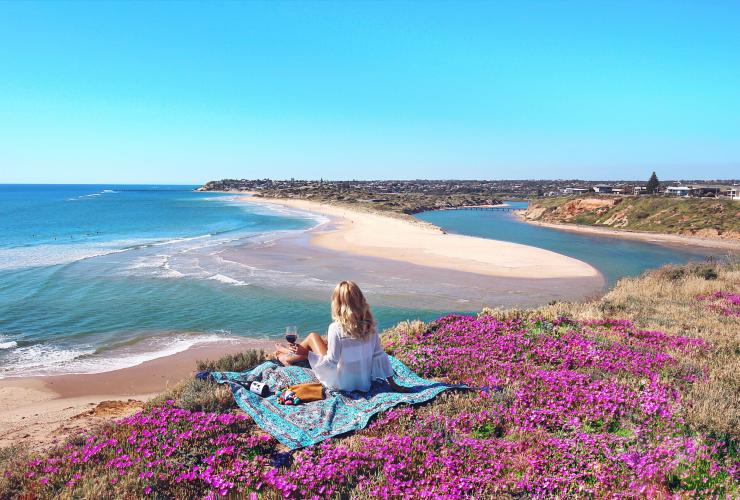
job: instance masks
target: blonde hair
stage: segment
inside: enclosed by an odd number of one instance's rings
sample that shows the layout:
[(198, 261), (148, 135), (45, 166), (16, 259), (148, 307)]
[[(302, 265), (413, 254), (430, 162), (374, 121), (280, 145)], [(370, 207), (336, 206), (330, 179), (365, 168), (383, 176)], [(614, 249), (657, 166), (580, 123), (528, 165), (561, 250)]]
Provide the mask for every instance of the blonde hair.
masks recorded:
[(339, 322), (347, 336), (360, 340), (366, 339), (375, 332), (376, 323), (369, 306), (362, 292), (357, 284), (351, 281), (341, 281), (335, 288), (332, 295), (331, 307), (332, 313), (332, 319)]

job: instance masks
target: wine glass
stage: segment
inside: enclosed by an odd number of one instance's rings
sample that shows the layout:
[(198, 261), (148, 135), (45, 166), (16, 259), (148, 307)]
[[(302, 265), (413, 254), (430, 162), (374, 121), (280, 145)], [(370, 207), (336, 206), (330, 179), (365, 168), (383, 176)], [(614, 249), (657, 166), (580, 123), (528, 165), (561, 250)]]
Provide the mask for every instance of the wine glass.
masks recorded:
[(285, 334), (286, 341), (291, 344), (294, 344), (297, 340), (298, 335), (297, 334), (297, 327), (293, 325), (291, 325), (286, 327)]

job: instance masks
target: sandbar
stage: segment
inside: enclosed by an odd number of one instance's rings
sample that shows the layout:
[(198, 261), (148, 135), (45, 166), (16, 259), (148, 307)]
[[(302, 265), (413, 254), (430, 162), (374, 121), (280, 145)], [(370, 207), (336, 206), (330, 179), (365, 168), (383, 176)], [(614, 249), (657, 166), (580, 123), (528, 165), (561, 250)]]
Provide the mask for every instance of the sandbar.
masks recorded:
[(600, 272), (585, 262), (552, 251), (515, 243), (448, 233), (431, 224), (401, 216), (396, 217), (378, 213), (355, 210), (346, 207), (296, 199), (279, 199), (248, 196), (240, 198), (245, 202), (277, 205), (320, 214), (333, 218), (335, 222), (332, 229), (315, 231), (311, 243), (323, 248), (359, 255), (411, 263), (428, 267), (459, 271), (495, 277), (544, 279), (555, 278), (601, 278)]

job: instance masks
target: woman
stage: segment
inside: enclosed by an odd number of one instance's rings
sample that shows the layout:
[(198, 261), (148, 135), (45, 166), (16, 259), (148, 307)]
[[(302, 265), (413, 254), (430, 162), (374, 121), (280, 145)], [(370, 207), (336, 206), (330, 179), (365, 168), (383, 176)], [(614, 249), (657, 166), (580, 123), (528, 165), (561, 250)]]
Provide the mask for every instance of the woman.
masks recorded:
[(331, 306), (333, 323), (329, 326), (327, 342), (315, 332), (310, 333), (303, 341), (286, 347), (278, 345), (277, 358), (285, 364), (291, 364), (307, 359), (320, 382), (329, 389), (345, 391), (369, 391), (373, 379), (385, 379), (395, 391), (408, 392), (408, 388), (397, 385), (393, 379), (394, 373), (387, 355), (382, 348), (370, 308), (357, 284), (351, 281), (342, 281), (334, 289)]

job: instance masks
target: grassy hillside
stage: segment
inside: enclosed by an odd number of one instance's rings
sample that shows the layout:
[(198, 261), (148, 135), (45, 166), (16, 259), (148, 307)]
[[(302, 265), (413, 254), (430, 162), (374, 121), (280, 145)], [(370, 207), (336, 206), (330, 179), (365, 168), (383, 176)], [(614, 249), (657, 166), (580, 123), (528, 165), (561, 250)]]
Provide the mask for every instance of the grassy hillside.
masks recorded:
[[(227, 495), (231, 498), (595, 498), (633, 496), (652, 498), (735, 498), (740, 492), (740, 400), (740, 265), (736, 263), (666, 267), (638, 278), (622, 280), (602, 298), (588, 302), (560, 303), (529, 310), (485, 310), (476, 316), (447, 315), (430, 323), (407, 322), (383, 333), (384, 347), (423, 376), (490, 388), (484, 391), (447, 392), (426, 405), (397, 408), (379, 416), (366, 430), (289, 454), (235, 407), (227, 389), (209, 382), (189, 380), (148, 404), (140, 414), (101, 426), (43, 453), (30, 453), (20, 447), (0, 451), (0, 498), (97, 498), (102, 490), (112, 497), (194, 498)], [(223, 370), (242, 370), (264, 359), (260, 353), (249, 353), (199, 367)]]
[(646, 196), (636, 197), (592, 196), (588, 197), (562, 197), (543, 199), (532, 202), (523, 216), (528, 220), (556, 223), (569, 223), (608, 227), (624, 230), (685, 235), (736, 240), (740, 239), (740, 202), (720, 199), (684, 199)]

